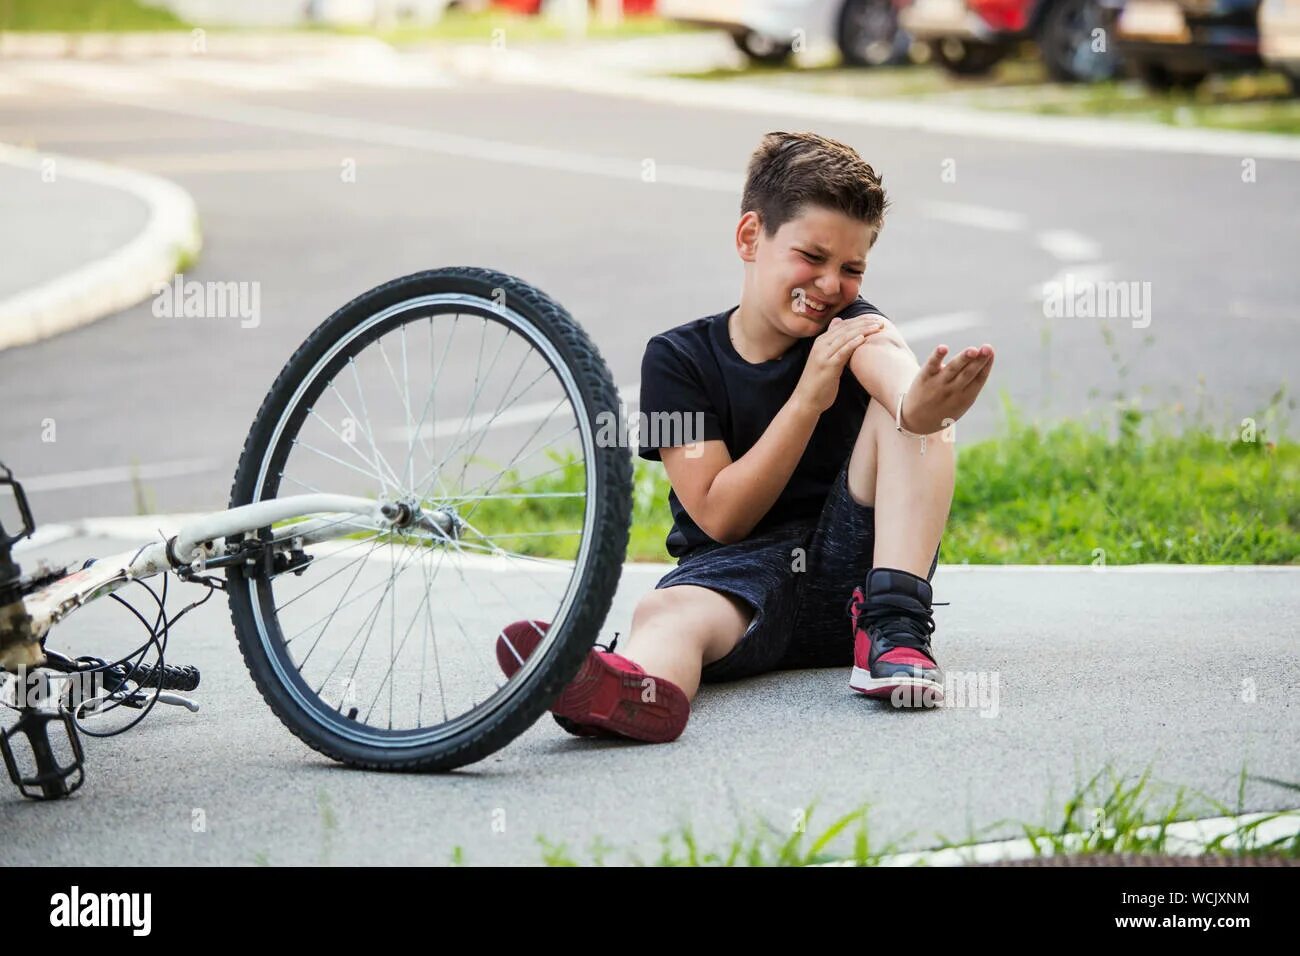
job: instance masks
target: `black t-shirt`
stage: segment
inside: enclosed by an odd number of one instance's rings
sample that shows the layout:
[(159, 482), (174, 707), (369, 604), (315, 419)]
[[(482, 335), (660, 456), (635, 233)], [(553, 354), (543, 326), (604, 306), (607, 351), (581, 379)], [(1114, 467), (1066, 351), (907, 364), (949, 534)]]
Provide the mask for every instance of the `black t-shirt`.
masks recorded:
[[(717, 439), (723, 440), (734, 462), (754, 445), (793, 393), (816, 336), (800, 339), (778, 358), (756, 364), (745, 361), (731, 343), (727, 321), (737, 307), (689, 322), (650, 338), (643, 357), (640, 386), (641, 425), (637, 453), (646, 460), (662, 460), (659, 448)], [(816, 523), (834, 479), (852, 451), (870, 399), (846, 363), (834, 404), (822, 414), (805, 450), (781, 495), (749, 534), (754, 535), (791, 522)], [(675, 525), (665, 541), (668, 552), (679, 560), (701, 545), (714, 543), (688, 515), (674, 490), (667, 496)], [(837, 314), (846, 319), (880, 311), (860, 297)]]

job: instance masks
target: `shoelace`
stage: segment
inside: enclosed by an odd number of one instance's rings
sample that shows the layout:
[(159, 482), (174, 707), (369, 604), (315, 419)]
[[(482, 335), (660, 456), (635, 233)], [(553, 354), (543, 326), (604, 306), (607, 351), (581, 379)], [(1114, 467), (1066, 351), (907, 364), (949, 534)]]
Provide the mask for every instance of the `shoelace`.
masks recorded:
[[(858, 622), (864, 628), (879, 624), (877, 633), (884, 648), (909, 647), (930, 654), (930, 635), (937, 629), (932, 616), (928, 611), (895, 606), (864, 606)], [(852, 619), (852, 596), (846, 606), (846, 614)], [(930, 606), (948, 606), (950, 602), (932, 602)]]
[[(852, 620), (852, 608), (854, 597), (851, 595), (844, 607), (844, 614)], [(944, 606), (949, 606), (951, 602), (943, 602), (931, 601), (931, 607)]]
[(863, 628), (877, 626), (877, 636), (880, 644), (887, 648), (907, 647), (919, 650), (928, 654), (930, 649), (930, 637), (936, 626), (930, 612), (902, 607), (885, 607), (877, 609), (865, 609), (863, 617)]

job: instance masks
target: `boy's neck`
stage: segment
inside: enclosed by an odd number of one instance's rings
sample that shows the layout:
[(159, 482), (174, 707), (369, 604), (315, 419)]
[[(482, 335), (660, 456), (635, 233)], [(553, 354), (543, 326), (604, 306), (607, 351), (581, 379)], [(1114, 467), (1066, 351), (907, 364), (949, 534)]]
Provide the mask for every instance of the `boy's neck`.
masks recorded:
[(749, 306), (743, 293), (740, 304), (728, 318), (728, 332), (733, 346), (742, 359), (751, 364), (757, 364), (778, 358), (786, 353), (798, 340), (777, 330), (755, 309)]

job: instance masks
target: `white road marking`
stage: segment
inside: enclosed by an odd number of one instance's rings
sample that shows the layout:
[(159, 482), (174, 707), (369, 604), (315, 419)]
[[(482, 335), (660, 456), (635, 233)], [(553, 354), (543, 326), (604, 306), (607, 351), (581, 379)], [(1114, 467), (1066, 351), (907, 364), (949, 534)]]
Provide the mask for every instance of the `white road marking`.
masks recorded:
[(906, 322), (896, 324), (901, 335), (908, 340), (936, 337), (983, 324), (985, 315), (977, 311), (961, 311), (924, 317)]
[(921, 204), (921, 210), (927, 217), (958, 224), (997, 231), (1009, 232), (1020, 231), (1027, 228), (1027, 220), (1024, 214), (987, 207), (941, 201), (926, 201)]
[(20, 479), (25, 492), (47, 492), (91, 487), (130, 482), (134, 476), (142, 480), (170, 478), (209, 473), (218, 469), (223, 463), (216, 459), (187, 459), (174, 461), (143, 464), (138, 466), (120, 466), (74, 471)]
[[(322, 147), (316, 149), (262, 150), (252, 149), (190, 154), (165, 152), (132, 154), (107, 157), (107, 162), (153, 173), (166, 174), (189, 173), (240, 173), (285, 170), (340, 170), (344, 156), (342, 150), (333, 151)], [(347, 156), (360, 169), (378, 165), (393, 165), (412, 161), (406, 154), (396, 151), (369, 150), (364, 152), (354, 151)]]
[(1041, 302), (1049, 289), (1062, 290), (1068, 286), (1075, 288), (1106, 281), (1110, 275), (1113, 268), (1112, 264), (1102, 262), (1074, 265), (1060, 270), (1044, 282), (1030, 287), (1027, 291), (1028, 301)]
[(1100, 247), (1098, 243), (1086, 236), (1072, 230), (1064, 229), (1041, 231), (1036, 236), (1036, 243), (1056, 259), (1069, 262), (1093, 260), (1100, 257)]

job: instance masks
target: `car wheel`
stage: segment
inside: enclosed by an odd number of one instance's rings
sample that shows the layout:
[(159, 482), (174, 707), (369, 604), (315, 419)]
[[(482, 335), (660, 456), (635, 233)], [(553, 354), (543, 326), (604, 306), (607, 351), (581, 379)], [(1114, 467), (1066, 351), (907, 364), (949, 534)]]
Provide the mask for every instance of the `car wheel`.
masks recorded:
[(895, 64), (906, 61), (912, 38), (899, 27), (898, 13), (892, 0), (845, 0), (839, 16), (837, 28), (837, 44), (845, 64), (853, 66), (875, 66)]
[(1052, 79), (1061, 82), (1096, 82), (1112, 78), (1117, 71), (1118, 56), (1109, 46), (1103, 51), (1093, 50), (1094, 31), (1104, 28), (1101, 9), (1096, 0), (1055, 0), (1045, 14), (1039, 32), (1038, 40), (1047, 72)]
[(970, 76), (987, 74), (1007, 53), (1007, 49), (1004, 45), (974, 42), (952, 37), (947, 37), (933, 43), (932, 47), (935, 58), (945, 70), (955, 75)]
[(771, 65), (780, 65), (788, 61), (793, 52), (793, 42), (783, 42), (754, 31), (748, 31), (738, 34), (732, 34), (732, 38), (737, 48), (753, 61)]

